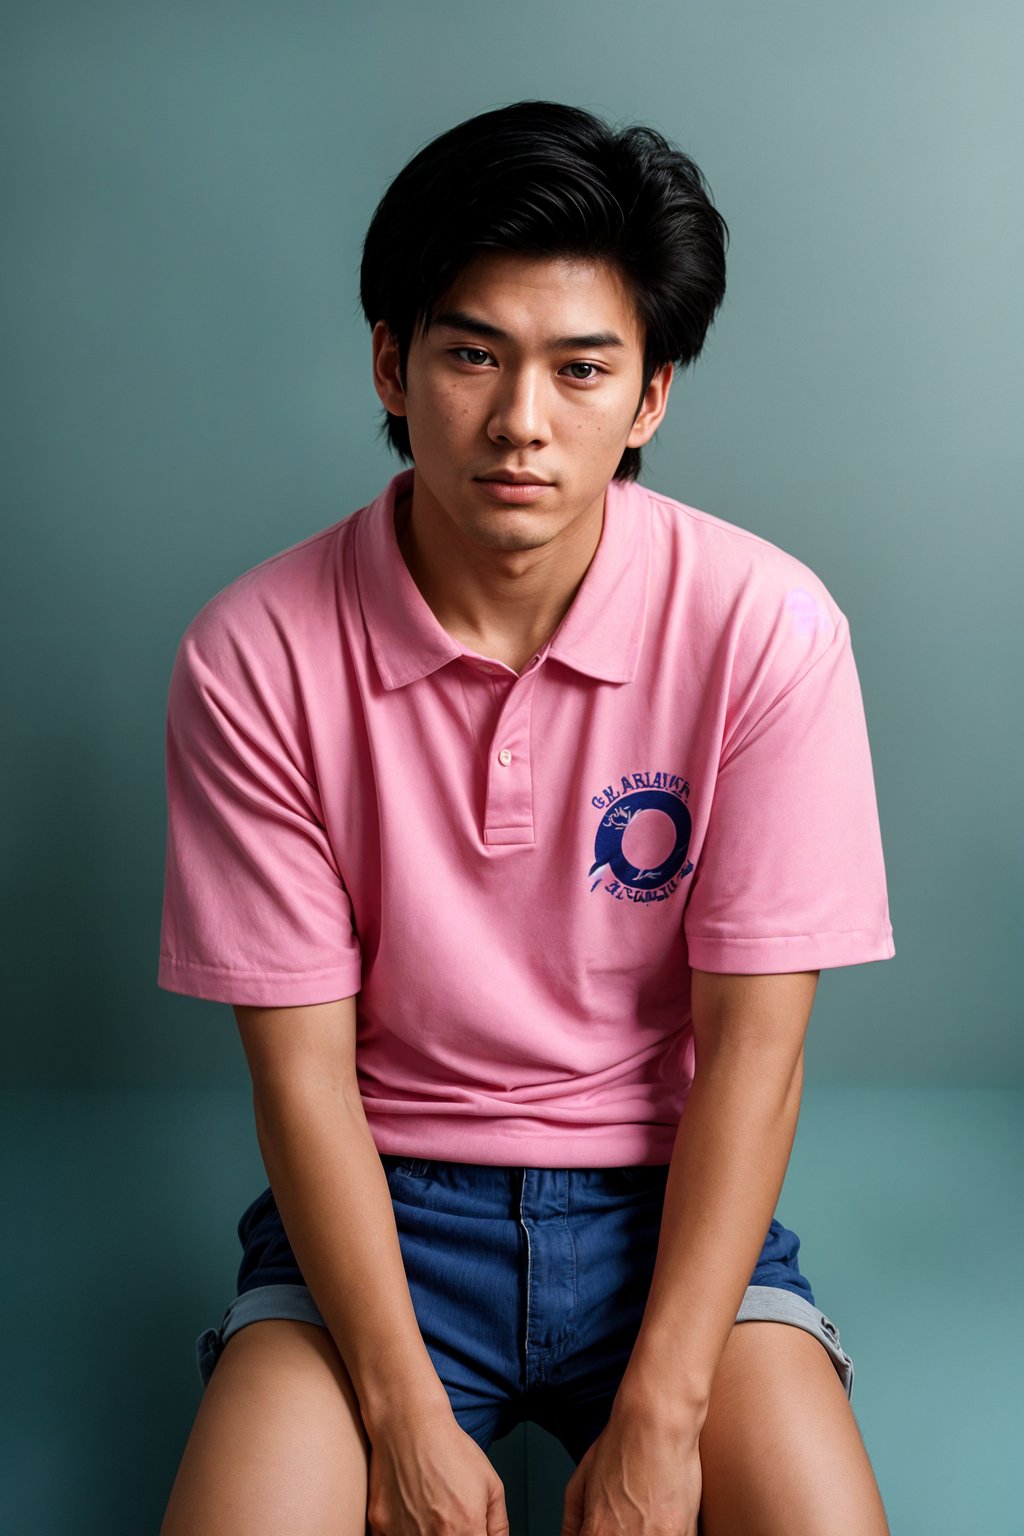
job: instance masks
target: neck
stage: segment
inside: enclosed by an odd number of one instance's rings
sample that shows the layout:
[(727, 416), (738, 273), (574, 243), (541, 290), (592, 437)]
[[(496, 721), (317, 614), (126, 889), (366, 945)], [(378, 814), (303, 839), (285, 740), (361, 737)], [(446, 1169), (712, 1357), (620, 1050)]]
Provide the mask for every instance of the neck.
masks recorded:
[(499, 661), (519, 672), (551, 638), (571, 605), (599, 544), (603, 523), (603, 500), (546, 544), (532, 549), (508, 551), (486, 547), (465, 536), (451, 521), (431, 507), (429, 498), (417, 497), (415, 478), (412, 493), (396, 505), (396, 533), (401, 554), (420, 592), (443, 628), (469, 650)]

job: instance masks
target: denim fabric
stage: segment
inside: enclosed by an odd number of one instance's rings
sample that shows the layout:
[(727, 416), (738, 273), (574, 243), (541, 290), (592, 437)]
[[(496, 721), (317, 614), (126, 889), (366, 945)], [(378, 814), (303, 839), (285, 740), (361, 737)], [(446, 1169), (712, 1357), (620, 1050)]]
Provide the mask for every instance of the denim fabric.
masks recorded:
[[(460, 1425), (484, 1448), (526, 1418), (553, 1432), (577, 1462), (604, 1425), (639, 1328), (654, 1266), (667, 1174), (667, 1165), (590, 1169), (510, 1168), (384, 1154), (380, 1157), (387, 1176), (410, 1293), (424, 1341)], [(218, 1329), (209, 1329), (196, 1341), (200, 1372), (205, 1385), (231, 1332), (263, 1317), (291, 1317), (325, 1326), (291, 1251), (269, 1188), (246, 1209), (237, 1226), (243, 1250), (236, 1297)], [(816, 1307), (811, 1287), (798, 1268), (798, 1235), (773, 1219), (737, 1318), (792, 1322), (819, 1337), (850, 1395), (854, 1366), (840, 1346), (838, 1330)]]

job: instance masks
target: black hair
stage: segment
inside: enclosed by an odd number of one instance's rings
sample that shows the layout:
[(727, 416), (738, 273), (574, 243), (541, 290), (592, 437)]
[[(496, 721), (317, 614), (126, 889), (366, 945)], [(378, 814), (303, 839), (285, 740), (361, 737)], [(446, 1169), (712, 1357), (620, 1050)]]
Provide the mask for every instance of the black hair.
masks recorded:
[[(364, 242), (360, 275), (360, 300), (369, 325), (384, 321), (397, 342), (402, 376), (416, 325), (425, 334), (445, 294), (476, 255), (495, 250), (609, 261), (622, 274), (632, 296), (645, 338), (643, 396), (655, 371), (670, 362), (682, 368), (697, 358), (724, 293), (728, 226), (713, 205), (703, 174), (691, 159), (648, 126), (630, 126), (618, 132), (585, 110), (547, 101), (523, 101), (470, 118), (425, 145), (393, 179), (375, 211)], [(413, 459), (406, 420), (386, 412), (385, 433), (392, 448), (406, 461)], [(626, 448), (614, 478), (634, 480), (641, 469), (640, 449)]]

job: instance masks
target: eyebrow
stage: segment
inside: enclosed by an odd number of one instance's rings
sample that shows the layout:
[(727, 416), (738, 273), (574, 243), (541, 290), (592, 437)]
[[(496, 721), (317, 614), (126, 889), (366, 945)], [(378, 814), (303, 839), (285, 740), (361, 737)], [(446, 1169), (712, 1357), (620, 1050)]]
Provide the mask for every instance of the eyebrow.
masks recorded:
[[(455, 310), (445, 312), (434, 318), (433, 325), (453, 330), (468, 332), (486, 339), (506, 342), (513, 341), (513, 337), (499, 328), (465, 311)], [(601, 331), (581, 335), (563, 336), (548, 339), (544, 344), (545, 350), (554, 351), (577, 349), (624, 347), (625, 343), (622, 338), (612, 331)]]

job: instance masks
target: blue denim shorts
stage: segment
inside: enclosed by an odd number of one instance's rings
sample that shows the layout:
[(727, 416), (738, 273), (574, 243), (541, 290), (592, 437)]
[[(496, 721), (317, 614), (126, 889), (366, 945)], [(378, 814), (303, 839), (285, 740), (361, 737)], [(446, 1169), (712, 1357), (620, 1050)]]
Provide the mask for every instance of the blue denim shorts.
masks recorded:
[[(641, 1322), (655, 1261), (668, 1167), (660, 1164), (590, 1169), (514, 1168), (382, 1154), (411, 1296), (424, 1342), (460, 1425), (484, 1449), (526, 1419), (554, 1433), (576, 1462), (604, 1427)], [(217, 1329), (207, 1329), (195, 1343), (204, 1387), (230, 1334), (258, 1319), (288, 1318), (326, 1326), (302, 1278), (269, 1187), (244, 1211), (237, 1228), (243, 1251), (236, 1294)], [(810, 1285), (798, 1268), (798, 1235), (773, 1220), (736, 1320), (774, 1320), (801, 1327), (820, 1340), (851, 1397), (855, 1370), (833, 1322), (817, 1308)]]

